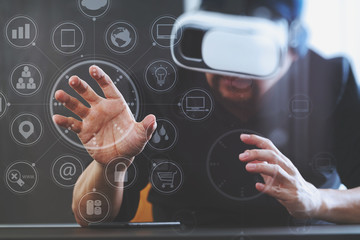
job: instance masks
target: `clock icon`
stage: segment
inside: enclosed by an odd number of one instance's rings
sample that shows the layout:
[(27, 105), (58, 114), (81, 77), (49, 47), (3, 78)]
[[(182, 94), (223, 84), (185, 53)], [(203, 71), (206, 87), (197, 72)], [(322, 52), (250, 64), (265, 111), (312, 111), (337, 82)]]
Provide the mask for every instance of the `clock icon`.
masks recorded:
[(248, 149), (255, 149), (256, 147), (243, 143), (240, 139), (240, 135), (243, 133), (260, 135), (248, 130), (237, 129), (239, 130), (233, 130), (222, 135), (215, 141), (211, 147), (207, 157), (207, 172), (211, 183), (218, 192), (227, 198), (238, 201), (254, 199), (262, 194), (262, 193), (256, 190), (255, 185), (258, 182), (263, 182), (262, 177), (258, 174), (253, 174), (246, 171), (245, 166), (246, 164), (239, 160), (239, 154)]
[[(85, 60), (73, 64), (59, 73), (54, 82), (55, 82), (50, 93), (49, 114), (51, 118), (55, 114), (59, 114), (65, 116), (73, 117), (81, 121), (81, 119), (56, 100), (54, 96), (56, 91), (61, 89), (80, 100), (84, 105), (88, 106), (88, 103), (81, 98), (68, 84), (69, 78), (75, 74), (88, 83), (91, 88), (100, 96), (105, 97), (101, 89), (97, 83), (89, 74), (89, 67), (92, 65), (96, 65), (103, 69), (110, 77), (123, 96), (129, 107), (135, 119), (137, 119), (140, 111), (139, 97), (139, 93), (134, 81), (131, 78), (120, 66), (109, 61), (101, 60)], [(72, 146), (75, 146), (82, 149), (84, 148), (76, 133), (53, 124), (56, 131), (64, 140)]]

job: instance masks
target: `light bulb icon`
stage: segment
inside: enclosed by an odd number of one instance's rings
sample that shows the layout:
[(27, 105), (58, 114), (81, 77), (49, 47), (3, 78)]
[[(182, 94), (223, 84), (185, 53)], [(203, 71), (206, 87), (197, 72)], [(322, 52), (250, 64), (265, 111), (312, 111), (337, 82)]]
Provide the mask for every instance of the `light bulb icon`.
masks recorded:
[(161, 66), (157, 68), (156, 68), (155, 72), (155, 76), (157, 81), (157, 83), (159, 86), (163, 86), (165, 83), (166, 78), (168, 74), (167, 69)]

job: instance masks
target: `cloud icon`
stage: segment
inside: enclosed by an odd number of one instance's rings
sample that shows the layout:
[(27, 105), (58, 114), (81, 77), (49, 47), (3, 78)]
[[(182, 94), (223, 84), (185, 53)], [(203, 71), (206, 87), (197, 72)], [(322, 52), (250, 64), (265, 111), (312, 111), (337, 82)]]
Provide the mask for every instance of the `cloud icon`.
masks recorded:
[(82, 0), (81, 3), (82, 6), (87, 8), (89, 10), (98, 10), (103, 7), (107, 5), (108, 4), (108, 0)]

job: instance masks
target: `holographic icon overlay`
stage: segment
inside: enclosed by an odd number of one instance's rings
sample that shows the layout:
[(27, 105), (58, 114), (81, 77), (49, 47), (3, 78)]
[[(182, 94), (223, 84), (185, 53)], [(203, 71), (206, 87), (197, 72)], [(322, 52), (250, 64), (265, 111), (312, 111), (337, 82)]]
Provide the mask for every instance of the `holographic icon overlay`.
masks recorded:
[(302, 119), (307, 117), (311, 114), (312, 110), (312, 102), (310, 98), (306, 95), (298, 94), (300, 95), (296, 95), (290, 99), (289, 104), (289, 109), (290, 115), (288, 116), (293, 117), (298, 119)]
[(33, 114), (27, 113), (23, 113), (25, 114), (21, 114), (14, 118), (15, 119), (11, 122), (10, 129), (11, 135), (15, 142), (21, 145), (25, 146), (29, 146), (34, 144), (38, 142), (41, 137), (43, 133), (43, 127), (42, 123), (38, 117)]
[(163, 60), (157, 60), (150, 64), (146, 69), (145, 74), (145, 78), (147, 86), (154, 91), (159, 93), (166, 92), (172, 89), (175, 85), (177, 81), (177, 72), (174, 66), (170, 62)]
[(81, 12), (87, 17), (95, 19), (101, 17), (106, 14), (110, 7), (110, 0), (78, 0), (78, 7)]
[(82, 29), (77, 24), (70, 22), (65, 22), (56, 26), (52, 33), (52, 35), (51, 40), (53, 45), (56, 50), (63, 54), (73, 54), (77, 52), (81, 49), (83, 45), (85, 40), (85, 36)]
[(213, 99), (210, 94), (206, 91), (202, 89), (192, 89), (187, 92), (184, 95), (180, 103), (181, 109), (185, 116), (191, 120), (196, 121), (200, 121), (204, 120), (208, 117), (209, 117), (212, 112), (214, 108), (214, 103)]
[(83, 166), (80, 160), (77, 158), (73, 156), (69, 155), (65, 155), (56, 159), (52, 165), (51, 172), (53, 179), (59, 186), (64, 187), (70, 187), (74, 186), (78, 178), (81, 174), (83, 171)]
[(78, 208), (79, 214), (83, 220), (84, 220), (89, 223), (100, 223), (106, 220), (110, 212), (110, 202), (107, 197), (103, 194), (99, 192), (93, 191), (95, 192), (90, 192), (84, 195), (80, 200), (78, 204)]
[(31, 164), (27, 162), (23, 161), (19, 161), (10, 165), (5, 172), (5, 181), (9, 189), (13, 192), (19, 194), (25, 194), (31, 192), (35, 187), (38, 181), (38, 174), (35, 168), (35, 164)]
[(38, 34), (38, 30), (35, 21), (31, 19), (31, 18), (27, 16), (20, 15), (12, 18), (8, 21), (5, 27), (5, 31), (6, 37), (8, 41), (13, 47), (20, 48), (24, 48), (34, 44)]
[(13, 69), (13, 70), (10, 76), (10, 84), (13, 90), (18, 94), (24, 96), (29, 96), (33, 95), (37, 93), (41, 87), (43, 82), (42, 75), (40, 71), (37, 67), (32, 64), (22, 64), (17, 66)]
[[(52, 88), (50, 95), (49, 113), (51, 119), (54, 114), (59, 114), (65, 116), (70, 116), (80, 120), (81, 119), (56, 100), (54, 96), (56, 91), (61, 89), (80, 100), (87, 106), (89, 105), (68, 85), (69, 78), (73, 75), (76, 75), (87, 82), (94, 90), (98, 94), (104, 98), (103, 92), (96, 82), (89, 74), (89, 67), (95, 64), (104, 70), (112, 79), (115, 85), (119, 90), (123, 96), (136, 120), (140, 111), (139, 99), (140, 99), (138, 91), (134, 81), (130, 77), (122, 68), (110, 62), (101, 60), (86, 60), (74, 64), (63, 71), (61, 73), (56, 79), (55, 83)], [(72, 132), (71, 129), (65, 129), (53, 124), (56, 131), (67, 143), (78, 148), (83, 149), (84, 147), (76, 133)], [(128, 128), (120, 128), (120, 124), (114, 128), (119, 131), (122, 137), (115, 142), (118, 143), (124, 139), (129, 132), (133, 130), (133, 126)], [(94, 141), (93, 144), (87, 147), (89, 149), (107, 148), (107, 145), (100, 147)]]
[(109, 49), (115, 53), (120, 54), (124, 54), (129, 52), (135, 48), (137, 41), (137, 33), (135, 27), (134, 27), (129, 23), (123, 21), (119, 21), (110, 25), (107, 29), (105, 33), (105, 41), (106, 45)]
[(132, 186), (135, 182), (137, 178), (137, 168), (134, 162), (129, 160), (130, 159), (122, 158), (116, 158), (112, 160), (106, 165), (105, 172), (105, 177), (108, 183), (112, 186), (116, 188), (122, 189), (126, 189)]
[(181, 39), (182, 37), (182, 33), (181, 29), (177, 32), (172, 32), (173, 26), (177, 24), (178, 24), (175, 18), (171, 16), (164, 16), (157, 18), (153, 23), (150, 30), (150, 33), (154, 43), (161, 47), (167, 48), (172, 46), (172, 42), (173, 40), (173, 44), (177, 44)]
[(178, 132), (176, 126), (170, 121), (166, 119), (162, 119), (160, 118), (158, 119), (157, 120), (157, 127), (151, 138), (148, 143), (148, 145), (156, 150), (161, 151), (165, 151), (171, 149), (175, 144), (178, 138)]
[(238, 155), (246, 150), (254, 149), (256, 147), (243, 143), (240, 139), (240, 135), (243, 133), (260, 135), (251, 131), (239, 129), (228, 132), (222, 135), (214, 142), (209, 151), (207, 158), (207, 170), (210, 181), (216, 190), (225, 197), (234, 200), (250, 200), (258, 197), (264, 193), (257, 191), (254, 185), (258, 182), (264, 183), (262, 177), (258, 174), (253, 174), (246, 171), (245, 167), (246, 163), (241, 162)]
[(183, 172), (179, 165), (177, 163), (170, 161), (162, 161), (158, 163), (154, 163), (153, 168), (150, 175), (150, 180), (154, 189), (161, 193), (166, 194), (171, 194), (176, 192), (182, 186), (183, 182)]
[(0, 94), (0, 119), (3, 115), (4, 116), (5, 113), (7, 109), (8, 105), (8, 104), (7, 100), (5, 96), (1, 91)]

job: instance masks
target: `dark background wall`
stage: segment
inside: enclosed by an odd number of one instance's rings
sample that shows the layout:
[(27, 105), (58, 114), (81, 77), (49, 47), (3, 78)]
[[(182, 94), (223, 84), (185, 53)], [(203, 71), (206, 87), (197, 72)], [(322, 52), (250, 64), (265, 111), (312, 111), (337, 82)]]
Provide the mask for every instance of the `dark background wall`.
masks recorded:
[[(68, 65), (81, 59), (81, 55), (86, 58), (100, 57), (116, 62), (123, 66), (125, 71), (131, 67), (132, 76), (140, 87), (140, 92), (144, 92), (144, 69), (152, 60), (161, 58), (171, 60), (169, 49), (152, 46), (153, 42), (150, 35), (150, 28), (153, 21), (161, 15), (170, 15), (177, 17), (183, 10), (182, 0), (112, 0), (110, 8), (106, 15), (95, 21), (81, 14), (77, 6), (78, 2), (74, 0), (0, 0), (0, 90), (11, 104), (6, 113), (0, 120), (0, 175), (3, 176), (0, 183), (0, 223), (59, 223), (74, 222), (71, 207), (72, 188), (64, 188), (55, 183), (51, 175), (51, 165), (59, 157), (65, 154), (76, 156), (85, 167), (91, 160), (87, 153), (78, 149), (70, 147), (64, 143), (53, 129), (48, 109), (49, 92), (56, 76)], [(119, 55), (112, 52), (105, 46), (104, 33), (107, 26), (117, 20), (123, 20), (132, 24), (138, 31), (138, 42), (134, 50), (127, 54)], [(75, 22), (84, 30), (85, 38), (84, 46), (78, 53), (68, 56), (61, 54), (53, 48), (51, 41), (51, 33), (55, 26), (64, 21), (70, 21)], [(15, 143), (9, 130), (11, 121), (22, 112), (33, 113), (40, 117), (44, 128), (43, 136), (37, 143), (29, 147), (21, 146)], [(13, 163), (20, 160), (32, 163), (36, 162), (36, 168), (38, 172), (38, 184), (29, 194), (15, 194), (6, 186), (5, 175), (6, 168)], [(5, 24), (15, 15), (25, 15), (30, 17), (36, 22), (38, 29), (38, 37), (36, 41), (36, 47), (31, 46), (27, 48), (14, 48), (7, 41), (5, 35)], [(39, 67), (43, 77), (43, 85), (37, 94), (27, 97), (18, 95), (10, 86), (10, 77), (12, 69), (22, 63), (31, 63)], [(143, 117), (145, 110), (139, 117)]]

